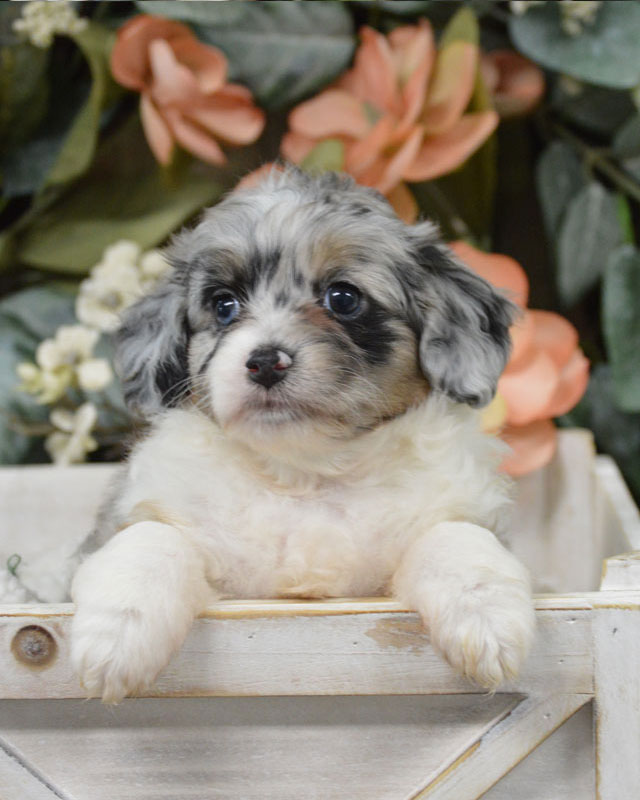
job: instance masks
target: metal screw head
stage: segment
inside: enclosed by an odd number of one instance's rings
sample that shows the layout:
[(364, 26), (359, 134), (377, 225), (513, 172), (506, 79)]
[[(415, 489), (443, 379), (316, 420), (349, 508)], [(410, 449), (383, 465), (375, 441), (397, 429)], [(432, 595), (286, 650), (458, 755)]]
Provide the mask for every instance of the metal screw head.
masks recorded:
[(16, 659), (27, 666), (36, 667), (44, 667), (50, 665), (56, 657), (57, 647), (54, 637), (46, 629), (35, 625), (30, 625), (22, 628), (16, 633), (12, 640), (11, 649)]

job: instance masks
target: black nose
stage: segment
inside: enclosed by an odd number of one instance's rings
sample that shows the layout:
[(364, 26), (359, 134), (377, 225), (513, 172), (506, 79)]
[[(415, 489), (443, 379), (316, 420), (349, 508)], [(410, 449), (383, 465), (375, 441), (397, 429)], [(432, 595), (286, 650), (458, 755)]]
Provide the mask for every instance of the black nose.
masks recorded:
[(252, 381), (261, 385), (268, 389), (283, 379), (292, 363), (292, 357), (287, 353), (274, 347), (265, 347), (254, 350), (249, 357), (245, 365), (249, 373), (249, 377)]

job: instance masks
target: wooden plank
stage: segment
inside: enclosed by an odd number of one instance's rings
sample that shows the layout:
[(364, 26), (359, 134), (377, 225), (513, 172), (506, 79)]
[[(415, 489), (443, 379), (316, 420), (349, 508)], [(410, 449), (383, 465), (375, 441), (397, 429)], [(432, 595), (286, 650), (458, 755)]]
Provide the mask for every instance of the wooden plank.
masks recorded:
[(14, 753), (7, 743), (0, 739), (0, 799), (5, 800), (71, 800), (64, 794)]
[(513, 711), (499, 722), (454, 761), (444, 767), (434, 779), (411, 800), (476, 800), (517, 764), (564, 722), (592, 698), (587, 695), (564, 695), (552, 694), (542, 698), (533, 696), (527, 698)]
[[(323, 613), (324, 603), (278, 604), (284, 614), (273, 614), (273, 603), (219, 604), (197, 621), (182, 648), (159, 677), (149, 696), (214, 696), (330, 694), (420, 694), (477, 693), (479, 688), (457, 675), (433, 650), (417, 614), (399, 610), (373, 611), (369, 608), (385, 608), (387, 601), (332, 605), (329, 613)], [(0, 614), (0, 650), (4, 669), (0, 687), (0, 698), (84, 697), (83, 691), (73, 675), (68, 660), (71, 607), (64, 607), (63, 613), (51, 614), (46, 606), (37, 608), (31, 616), (24, 606), (15, 614)], [(544, 691), (552, 684), (557, 692), (592, 693), (591, 613), (580, 598), (567, 608), (550, 610), (545, 600), (537, 614), (538, 630), (534, 648), (519, 679), (502, 687), (506, 691), (529, 692)], [(49, 632), (58, 646), (57, 656), (46, 667), (29, 667), (12, 655), (11, 642), (18, 631), (28, 625), (39, 625)]]
[[(175, 698), (128, 700), (116, 708), (102, 706), (98, 701), (57, 700), (31, 701), (0, 701), (0, 733), (76, 800), (230, 800), (397, 800), (411, 796), (442, 763), (466, 748), (520, 703), (521, 696), (498, 694), (493, 696), (371, 697)], [(23, 800), (20, 795), (6, 800)]]
[[(601, 607), (596, 613), (594, 624), (596, 711), (596, 745), (597, 749), (596, 780), (599, 800), (637, 800), (640, 791), (640, 609), (621, 606)], [(608, 592), (603, 594), (618, 595), (622, 592)]]

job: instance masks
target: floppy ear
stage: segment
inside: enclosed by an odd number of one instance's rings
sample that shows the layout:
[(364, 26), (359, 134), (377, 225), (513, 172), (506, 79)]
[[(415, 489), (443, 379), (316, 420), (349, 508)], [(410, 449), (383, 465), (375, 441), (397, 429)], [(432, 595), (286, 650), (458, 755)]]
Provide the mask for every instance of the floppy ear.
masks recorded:
[(190, 330), (187, 318), (185, 290), (176, 280), (172, 279), (138, 301), (125, 312), (122, 325), (117, 334), (116, 343), (116, 368), (122, 383), (126, 402), (134, 410), (148, 417), (166, 407), (176, 405), (178, 401), (188, 390), (188, 345)]
[(509, 358), (511, 347), (509, 327), (518, 313), (517, 307), (493, 288), (488, 282), (458, 261), (450, 250), (438, 241), (430, 223), (413, 228), (417, 239), (416, 258), (421, 272), (416, 300), (419, 311), (418, 325), (421, 330), (419, 350), (421, 369), (434, 390), (443, 392), (456, 401), (476, 407), (486, 405), (494, 396), (498, 380)]

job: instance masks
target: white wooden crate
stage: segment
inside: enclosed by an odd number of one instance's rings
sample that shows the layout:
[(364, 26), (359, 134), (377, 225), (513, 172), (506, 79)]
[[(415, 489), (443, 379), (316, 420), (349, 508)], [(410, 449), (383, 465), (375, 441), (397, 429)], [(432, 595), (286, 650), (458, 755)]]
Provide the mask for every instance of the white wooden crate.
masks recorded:
[[(536, 595), (538, 627), (534, 650), (520, 678), (493, 696), (479, 693), (435, 655), (416, 615), (383, 598), (318, 601), (227, 601), (210, 608), (196, 623), (183, 648), (162, 673), (149, 697), (126, 701), (114, 709), (86, 700), (68, 664), (68, 632), (73, 608), (70, 604), (0, 606), (0, 799), (5, 800), (119, 800), (208, 798), (347, 800), (415, 800), (425, 798), (512, 800), (638, 800), (640, 785), (640, 519), (614, 464), (606, 457), (595, 457), (587, 431), (562, 432), (558, 454), (551, 466), (521, 480), (512, 547), (530, 567), (543, 594)], [(33, 467), (0, 470), (0, 557), (20, 549), (30, 530), (45, 529), (72, 544), (82, 536), (111, 469), (84, 467), (66, 470)], [(54, 641), (55, 653), (46, 665), (31, 666), (16, 656), (15, 635), (28, 625), (46, 629)]]

